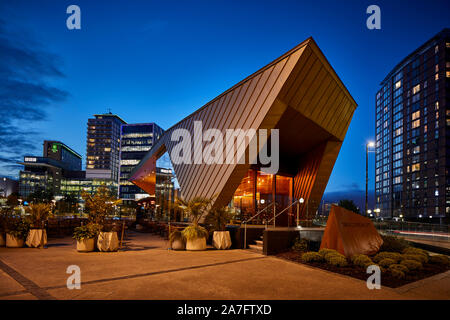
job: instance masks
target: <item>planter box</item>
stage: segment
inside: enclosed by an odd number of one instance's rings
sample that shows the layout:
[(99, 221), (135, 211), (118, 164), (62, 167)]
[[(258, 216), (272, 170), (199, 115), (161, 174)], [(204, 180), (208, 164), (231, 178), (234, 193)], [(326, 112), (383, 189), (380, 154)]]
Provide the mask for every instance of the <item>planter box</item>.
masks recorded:
[(90, 238), (92, 239), (86, 239), (79, 241), (77, 241), (77, 251), (82, 252), (90, 252), (94, 251), (94, 245), (95, 243), (94, 238)]
[(229, 249), (231, 246), (231, 239), (229, 231), (214, 231), (213, 236), (213, 246), (217, 249)]
[(97, 242), (97, 247), (99, 251), (106, 252), (117, 251), (119, 246), (119, 242), (117, 234), (117, 232), (100, 232)]
[(6, 246), (6, 242), (5, 235), (4, 233), (0, 233), (0, 247), (2, 247)]
[(18, 248), (23, 247), (24, 243), (24, 240), (22, 239), (17, 238), (13, 236), (8, 233), (7, 232), (6, 239), (6, 247), (13, 248)]
[(29, 247), (40, 247), (42, 241), (42, 245), (47, 245), (47, 234), (45, 229), (31, 229), (28, 234), (26, 241), (26, 245)]
[(186, 242), (186, 250), (193, 251), (197, 251), (206, 250), (206, 238), (196, 238), (198, 239), (188, 240)]
[(183, 239), (175, 239), (171, 244), (171, 249), (174, 250), (185, 250), (186, 248), (186, 244), (181, 240)]

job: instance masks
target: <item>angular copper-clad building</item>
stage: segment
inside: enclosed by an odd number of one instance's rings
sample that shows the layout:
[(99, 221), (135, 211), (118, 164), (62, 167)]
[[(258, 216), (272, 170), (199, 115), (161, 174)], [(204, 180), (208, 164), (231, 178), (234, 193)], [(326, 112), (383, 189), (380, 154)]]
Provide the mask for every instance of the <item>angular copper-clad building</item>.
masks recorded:
[[(277, 203), (277, 210), (281, 210), (297, 199), (304, 198), (306, 204), (301, 206), (300, 213), (303, 218), (307, 212), (315, 212), (320, 202), (357, 104), (347, 90), (313, 39), (309, 38), (288, 52), (235, 85), (166, 131), (131, 174), (131, 181), (150, 194), (154, 194), (156, 160), (168, 150), (169, 154), (178, 142), (171, 139), (174, 130), (184, 128), (193, 134), (194, 121), (202, 121), (203, 129), (216, 128), (223, 132), (228, 129), (279, 129), (279, 169), (277, 174), (265, 174), (258, 164), (174, 164), (174, 170), (179, 183), (182, 196), (187, 200), (195, 196), (215, 197), (214, 206), (230, 205), (247, 217), (273, 202)], [(277, 223), (284, 224), (293, 220), (293, 214), (278, 217)], [(247, 139), (244, 147), (248, 149)]]

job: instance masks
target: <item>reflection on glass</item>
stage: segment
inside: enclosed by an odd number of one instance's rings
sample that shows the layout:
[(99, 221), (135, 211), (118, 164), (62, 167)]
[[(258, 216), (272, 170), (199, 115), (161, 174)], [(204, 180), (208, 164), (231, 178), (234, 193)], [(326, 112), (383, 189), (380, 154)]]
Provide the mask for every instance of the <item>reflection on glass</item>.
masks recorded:
[(236, 190), (232, 200), (231, 207), (235, 209), (237, 214), (241, 217), (241, 221), (245, 217), (250, 217), (255, 213), (254, 208), (254, 170), (249, 170), (244, 178)]

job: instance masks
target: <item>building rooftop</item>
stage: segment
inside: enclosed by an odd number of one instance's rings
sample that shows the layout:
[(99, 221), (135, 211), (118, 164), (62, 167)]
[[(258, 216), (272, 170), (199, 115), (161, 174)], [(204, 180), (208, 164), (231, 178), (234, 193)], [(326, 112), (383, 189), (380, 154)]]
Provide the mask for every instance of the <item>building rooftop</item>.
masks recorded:
[(121, 121), (123, 124), (127, 124), (127, 122), (117, 115), (113, 114), (110, 111), (109, 113), (99, 114), (95, 114), (93, 115), (97, 118), (102, 117), (114, 117)]

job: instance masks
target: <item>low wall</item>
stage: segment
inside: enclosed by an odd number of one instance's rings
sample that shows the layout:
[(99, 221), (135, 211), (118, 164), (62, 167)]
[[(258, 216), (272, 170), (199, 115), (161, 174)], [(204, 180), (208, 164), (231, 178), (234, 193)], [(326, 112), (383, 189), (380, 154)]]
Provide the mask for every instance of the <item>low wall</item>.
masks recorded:
[(273, 255), (286, 250), (292, 246), (294, 242), (297, 237), (303, 238), (320, 244), (324, 232), (324, 228), (304, 228), (300, 229), (292, 228), (293, 229), (282, 228), (278, 229), (276, 228), (274, 229), (270, 229), (264, 230), (263, 236), (264, 238), (264, 242), (263, 253), (266, 255)]

